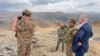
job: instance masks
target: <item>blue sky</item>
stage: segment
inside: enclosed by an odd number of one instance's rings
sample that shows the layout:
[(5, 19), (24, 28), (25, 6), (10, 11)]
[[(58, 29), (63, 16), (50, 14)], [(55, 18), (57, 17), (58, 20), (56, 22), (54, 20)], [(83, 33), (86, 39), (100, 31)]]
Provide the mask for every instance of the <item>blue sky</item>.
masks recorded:
[(0, 10), (7, 11), (22, 11), (24, 9), (29, 9), (34, 12), (66, 12), (64, 13), (71, 12), (100, 12), (100, 0), (0, 0)]

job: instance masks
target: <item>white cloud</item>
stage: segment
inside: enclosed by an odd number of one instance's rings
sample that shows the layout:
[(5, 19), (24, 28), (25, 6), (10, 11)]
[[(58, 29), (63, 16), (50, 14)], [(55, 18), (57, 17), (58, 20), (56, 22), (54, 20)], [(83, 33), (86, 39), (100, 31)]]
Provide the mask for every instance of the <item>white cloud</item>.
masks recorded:
[(43, 1), (39, 0), (13, 0), (9, 1), (5, 0), (1, 0), (3, 1), (0, 1), (0, 3), (3, 2), (9, 3), (13, 5), (14, 4), (25, 4), (23, 5), (19, 8), (16, 6), (17, 7), (8, 8), (9, 10), (14, 11), (20, 11), (27, 8), (35, 12), (58, 12), (56, 11), (63, 12), (74, 12), (79, 11), (88, 12), (95, 11), (93, 12), (98, 12), (99, 11), (100, 13), (100, 1), (98, 0), (93, 1), (95, 0), (41, 0)]
[(55, 12), (59, 11), (64, 12), (72, 10), (76, 9), (75, 8), (75, 6), (69, 1), (64, 1), (60, 2), (54, 3), (49, 3), (45, 5), (39, 5), (30, 7), (28, 8), (35, 12)]
[[(100, 1), (98, 0), (93, 1), (95, 0), (67, 0), (69, 1), (65, 1), (54, 3), (49, 3), (46, 5), (39, 5), (31, 7), (29, 7), (32, 11), (39, 12), (58, 12), (56, 11), (65, 12), (73, 12), (77, 11), (88, 12), (94, 11), (95, 12), (100, 10), (100, 6), (99, 8), (100, 4)], [(93, 3), (93, 4), (92, 5), (92, 3)]]

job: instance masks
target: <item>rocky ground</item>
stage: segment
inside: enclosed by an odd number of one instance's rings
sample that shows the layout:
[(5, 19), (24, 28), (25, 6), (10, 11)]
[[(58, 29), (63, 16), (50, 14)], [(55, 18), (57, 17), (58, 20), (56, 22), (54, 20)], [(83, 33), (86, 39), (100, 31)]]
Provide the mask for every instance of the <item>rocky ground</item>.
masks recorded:
[[(35, 36), (33, 38), (32, 51), (30, 55), (33, 56), (67, 56), (65, 55), (65, 51), (63, 52), (61, 52), (61, 48), (60, 47), (58, 51), (55, 51), (55, 49), (57, 41), (57, 34), (56, 29), (52, 28), (37, 28), (35, 34)], [(13, 32), (9, 30), (0, 30), (0, 56), (16, 56), (17, 52), (17, 45), (16, 38), (14, 36), (14, 32)], [(91, 40), (90, 41), (90, 47), (89, 52), (84, 56), (99, 56), (100, 54), (100, 41), (94, 41), (93, 39)], [(36, 41), (36, 43), (33, 42)]]

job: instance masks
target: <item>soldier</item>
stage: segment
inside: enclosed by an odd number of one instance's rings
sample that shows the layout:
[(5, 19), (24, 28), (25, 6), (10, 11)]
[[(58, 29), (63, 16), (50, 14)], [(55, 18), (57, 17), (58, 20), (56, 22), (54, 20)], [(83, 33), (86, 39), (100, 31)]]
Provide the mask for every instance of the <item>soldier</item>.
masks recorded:
[(59, 24), (60, 26), (60, 28), (58, 30), (58, 40), (56, 50), (57, 51), (60, 44), (62, 41), (62, 51), (64, 51), (64, 36), (65, 32), (64, 29), (64, 25)]
[(71, 46), (74, 34), (78, 31), (77, 30), (75, 27), (76, 21), (74, 19), (70, 19), (69, 22), (68, 31), (67, 29), (66, 36), (66, 55), (69, 56), (73, 56)]
[(34, 30), (35, 26), (33, 22), (31, 20), (31, 13), (32, 15), (31, 11), (30, 11), (26, 9), (22, 12), (22, 16), (21, 19), (17, 19), (19, 18), (17, 16), (14, 20), (13, 26), (13, 30), (17, 32), (16, 36), (18, 45), (18, 55), (16, 56), (29, 56), (31, 51), (31, 48), (32, 38), (34, 34)]

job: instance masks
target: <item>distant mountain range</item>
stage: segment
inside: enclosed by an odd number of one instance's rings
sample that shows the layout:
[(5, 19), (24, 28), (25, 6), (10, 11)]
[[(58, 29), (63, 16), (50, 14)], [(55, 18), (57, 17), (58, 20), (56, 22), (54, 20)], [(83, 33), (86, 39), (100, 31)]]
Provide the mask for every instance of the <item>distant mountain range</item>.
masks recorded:
[[(45, 19), (46, 20), (47, 19), (51, 21), (55, 19), (58, 20), (65, 22), (70, 18), (70, 17), (75, 18), (77, 19), (80, 14), (81, 14), (85, 12), (81, 12), (69, 13), (55, 12), (34, 12), (33, 15), (34, 18), (41, 19)], [(90, 13), (85, 13), (86, 14), (87, 14), (90, 21), (92, 22), (98, 20), (100, 20), (100, 13), (88, 12)]]
[[(42, 25), (46, 25), (51, 24), (57, 22), (66, 22), (70, 17), (75, 18), (77, 19), (80, 14), (81, 14), (85, 12), (74, 12), (70, 13), (56, 12), (33, 12), (32, 16), (36, 21), (38, 24)], [(22, 14), (19, 12), (13, 12), (1, 11), (0, 14), (0, 25), (3, 25), (5, 22), (5, 24), (11, 22), (13, 17), (14, 16), (18, 16)], [(88, 12), (90, 13), (85, 13), (86, 14), (87, 14), (90, 22), (94, 22), (95, 21), (100, 20), (100, 13), (92, 12)]]

